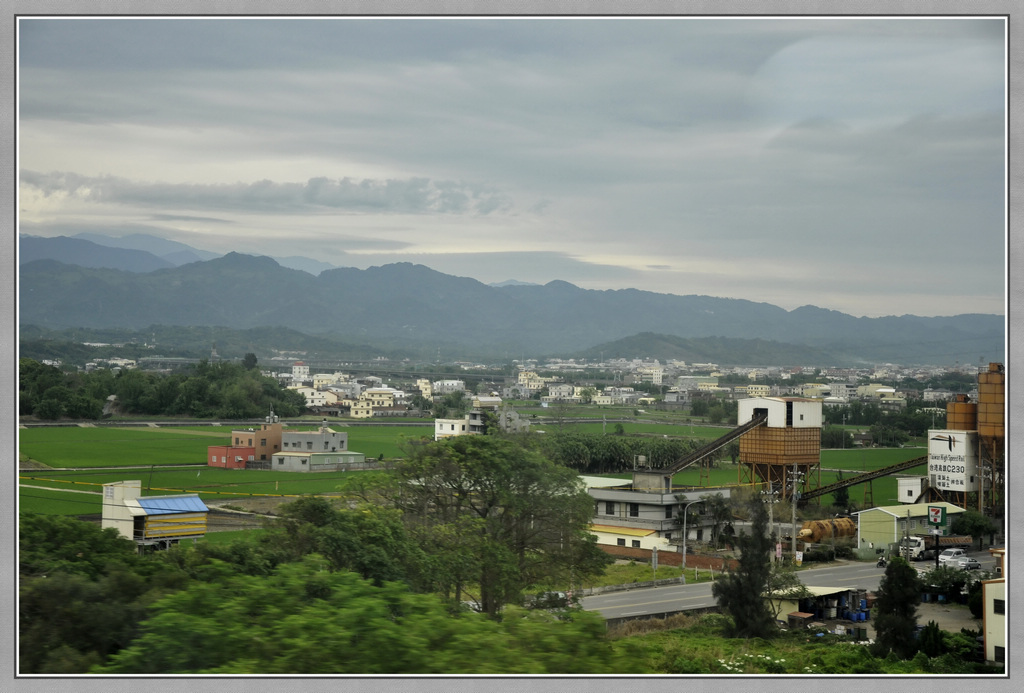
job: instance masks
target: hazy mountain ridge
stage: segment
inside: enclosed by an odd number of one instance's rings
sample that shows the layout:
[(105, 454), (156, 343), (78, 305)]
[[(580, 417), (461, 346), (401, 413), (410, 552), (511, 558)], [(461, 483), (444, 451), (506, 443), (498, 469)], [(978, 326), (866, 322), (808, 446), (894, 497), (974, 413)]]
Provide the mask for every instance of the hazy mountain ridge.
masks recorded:
[[(934, 318), (909, 316), (863, 319), (809, 305), (790, 311), (766, 303), (692, 295), (659, 294), (633, 289), (595, 291), (557, 280), (546, 285), (489, 286), (474, 279), (446, 275), (421, 265), (399, 263), (366, 269), (340, 268), (325, 270), (318, 276), (282, 266), (271, 258), (231, 253), (222, 257), (144, 273), (76, 266), (44, 259), (21, 265), (20, 324), (55, 329), (71, 327), (118, 327), (139, 329), (148, 325), (219, 326), (244, 330), (277, 325), (306, 333), (424, 353), (439, 348), (451, 357), (574, 354), (643, 333), (686, 339), (717, 337), (748, 340), (749, 359), (735, 351), (736, 363), (755, 363), (759, 352), (793, 356), (787, 363), (802, 363), (811, 358), (830, 359), (822, 365), (884, 361), (939, 364), (1003, 360), (1004, 322), (1002, 316), (974, 315)], [(772, 342), (811, 348), (809, 352), (771, 347)]]

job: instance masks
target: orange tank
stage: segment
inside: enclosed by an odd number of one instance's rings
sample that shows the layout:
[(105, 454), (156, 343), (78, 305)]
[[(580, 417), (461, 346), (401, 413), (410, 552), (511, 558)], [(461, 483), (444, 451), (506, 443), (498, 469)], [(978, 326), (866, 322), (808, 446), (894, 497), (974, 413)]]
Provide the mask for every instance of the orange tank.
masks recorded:
[(814, 520), (805, 522), (797, 535), (798, 540), (807, 543), (819, 543), (833, 538), (850, 537), (855, 536), (857, 531), (857, 524), (852, 518), (838, 518), (827, 520)]
[(1001, 438), (1005, 436), (1004, 414), (1005, 410), (1005, 376), (1003, 365), (998, 363), (990, 363), (988, 371), (979, 374), (978, 383), (978, 418), (977, 429), (980, 436), (996, 438)]

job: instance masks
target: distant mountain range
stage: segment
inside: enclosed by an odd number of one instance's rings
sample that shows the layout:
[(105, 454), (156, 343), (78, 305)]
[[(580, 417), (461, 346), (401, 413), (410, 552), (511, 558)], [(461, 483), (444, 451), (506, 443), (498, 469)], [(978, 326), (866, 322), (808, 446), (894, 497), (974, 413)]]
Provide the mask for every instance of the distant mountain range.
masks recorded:
[[(366, 268), (321, 268), (319, 272), (285, 267), (280, 260), (234, 253), (220, 256), (152, 237), (20, 238), (20, 325), (56, 330), (69, 327), (142, 329), (152, 325), (219, 326), (242, 330), (263, 327), (285, 327), (312, 335), (428, 355), (439, 350), (452, 359), (564, 356), (673, 358), (743, 365), (863, 365), (881, 362), (946, 365), (1004, 360), (1004, 317), (976, 314), (943, 317), (859, 318), (809, 305), (790, 311), (766, 303), (701, 296), (681, 296), (634, 290), (585, 290), (558, 280), (542, 286), (509, 281), (498, 287), (405, 263)], [(290, 258), (293, 264), (324, 265), (308, 258)], [(134, 245), (125, 249), (101, 244), (100, 240)]]

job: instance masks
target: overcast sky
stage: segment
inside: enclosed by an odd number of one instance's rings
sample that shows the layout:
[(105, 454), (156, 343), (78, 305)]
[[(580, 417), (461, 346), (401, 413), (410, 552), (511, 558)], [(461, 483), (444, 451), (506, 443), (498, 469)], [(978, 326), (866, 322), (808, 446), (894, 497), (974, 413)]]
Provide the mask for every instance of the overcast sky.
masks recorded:
[(486, 282), (566, 280), (585, 289), (635, 288), (663, 293), (712, 295), (767, 302), (789, 309), (811, 304), (860, 316), (1005, 312), (1005, 26), (1001, 19), (969, 18), (615, 18), (23, 19), (19, 24), (20, 231), (37, 236), (148, 233), (212, 251), (312, 257), (340, 266), (361, 267), (407, 261)]

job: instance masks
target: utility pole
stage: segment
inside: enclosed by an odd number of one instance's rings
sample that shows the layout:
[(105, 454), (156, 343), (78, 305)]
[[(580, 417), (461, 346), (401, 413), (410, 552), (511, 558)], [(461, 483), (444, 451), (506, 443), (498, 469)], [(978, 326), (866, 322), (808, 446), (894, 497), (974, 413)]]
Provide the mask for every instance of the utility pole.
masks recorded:
[(685, 570), (686, 566), (686, 558), (687, 524), (687, 511), (690, 505), (704, 502), (704, 500), (694, 500), (696, 501), (691, 501), (685, 504), (683, 510), (683, 526), (682, 549), (682, 569)]
[[(762, 494), (768, 504), (769, 516), (769, 534), (772, 535), (774, 531), (774, 513), (773, 511), (774, 505), (778, 500), (778, 492), (774, 491), (772, 482), (769, 481), (769, 491), (762, 491)], [(775, 563), (775, 541), (772, 542), (771, 562)]]
[(792, 506), (791, 535), (791, 550), (794, 563), (796, 560), (796, 537), (797, 533), (796, 526), (796, 513), (797, 505), (800, 495), (800, 488), (802, 485), (803, 474), (798, 471), (798, 464), (794, 462), (791, 482), (792, 484), (790, 499)]

